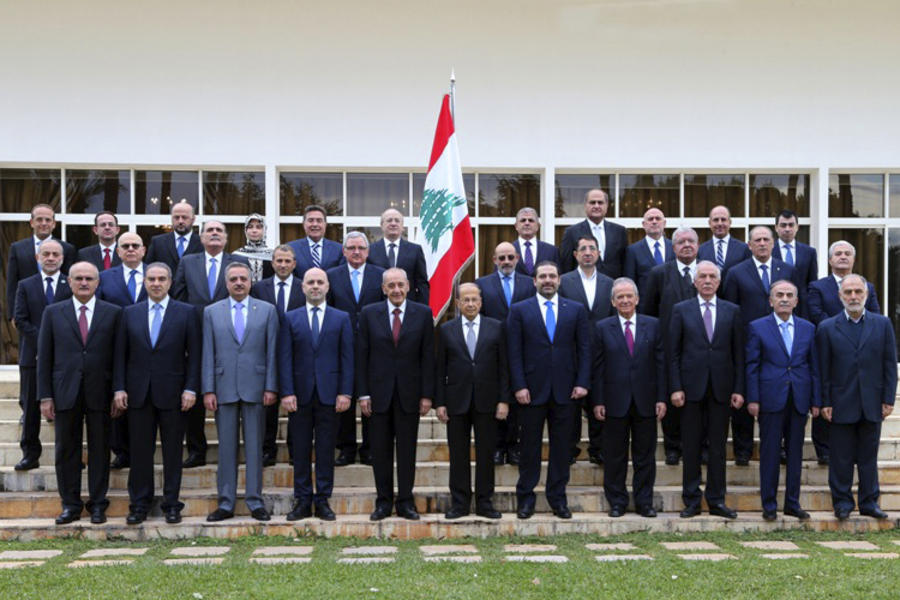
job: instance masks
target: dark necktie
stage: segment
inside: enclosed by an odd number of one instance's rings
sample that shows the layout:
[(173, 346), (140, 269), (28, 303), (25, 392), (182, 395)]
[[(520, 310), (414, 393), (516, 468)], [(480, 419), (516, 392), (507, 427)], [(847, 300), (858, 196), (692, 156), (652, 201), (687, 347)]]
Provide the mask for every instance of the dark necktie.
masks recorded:
[(214, 298), (217, 284), (217, 279), (216, 258), (210, 258), (210, 266), (208, 274), (208, 286), (210, 300)]
[(664, 261), (661, 253), (660, 246), (660, 242), (656, 241), (654, 245), (654, 260), (657, 265), (663, 264)]
[(631, 329), (631, 321), (629, 320), (625, 322), (625, 339), (627, 348), (630, 355), (633, 356), (634, 352), (634, 340), (633, 333)]
[(127, 283), (127, 287), (131, 301), (135, 303), (136, 297), (136, 282), (135, 278), (137, 271), (133, 268), (130, 273), (129, 278)]
[(401, 327), (401, 322), (400, 318), (401, 310), (398, 308), (394, 308), (392, 312), (393, 313), (392, 330), (392, 335), (395, 348), (398, 344)]
[(80, 308), (80, 314), (78, 322), (83, 345), (87, 346), (86, 345), (88, 337), (88, 324), (86, 314), (87, 310), (88, 310), (86, 306), (82, 305)]
[(54, 291), (52, 286), (53, 278), (51, 277), (46, 277), (46, 301), (48, 305), (54, 303)]
[(762, 284), (768, 294), (770, 286), (770, 281), (768, 271), (768, 265), (760, 265), (760, 269), (762, 270)]
[(690, 267), (683, 267), (683, 273), (684, 273), (682, 278), (687, 288), (692, 288), (693, 284), (690, 271)]
[(389, 264), (392, 268), (396, 267), (397, 260), (396, 255), (396, 244), (392, 242), (389, 245), (389, 252), (388, 254)]
[(312, 258), (313, 266), (319, 268), (321, 260), (319, 250), (319, 244), (315, 243), (312, 247)]
[(283, 315), (286, 311), (285, 284), (284, 280), (278, 283), (279, 289), (277, 299), (277, 305), (279, 310)]
[(524, 258), (525, 268), (528, 274), (533, 274), (534, 266), (534, 260), (533, 255), (531, 249), (531, 242), (526, 240), (525, 245), (525, 256)]
[(318, 314), (319, 308), (314, 306), (312, 309), (312, 314), (311, 331), (313, 339), (314, 345), (318, 346), (318, 339), (320, 330), (320, 326)]
[(712, 306), (710, 302), (704, 302), (703, 306), (706, 308), (703, 314), (703, 319), (704, 325), (708, 339), (711, 342), (713, 338), (714, 330), (713, 323), (713, 319), (711, 310), (711, 306)]
[(784, 259), (787, 264), (794, 266), (794, 259), (791, 246), (790, 244), (785, 244), (785, 254)]
[(111, 268), (111, 256), (109, 248), (104, 248), (104, 252), (103, 265), (104, 270)]

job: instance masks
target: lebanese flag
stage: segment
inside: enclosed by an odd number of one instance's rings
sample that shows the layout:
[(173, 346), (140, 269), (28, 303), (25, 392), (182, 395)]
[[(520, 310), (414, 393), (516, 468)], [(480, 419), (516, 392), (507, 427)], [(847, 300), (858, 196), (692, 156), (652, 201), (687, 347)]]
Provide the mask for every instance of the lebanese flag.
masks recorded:
[(430, 305), (435, 321), (439, 319), (452, 299), (454, 282), (474, 257), (475, 251), (474, 240), (470, 223), (453, 120), (450, 110), (450, 96), (444, 95), (434, 139), (420, 214), (420, 222), (416, 232), (415, 242), (422, 246), (425, 257), (430, 288)]

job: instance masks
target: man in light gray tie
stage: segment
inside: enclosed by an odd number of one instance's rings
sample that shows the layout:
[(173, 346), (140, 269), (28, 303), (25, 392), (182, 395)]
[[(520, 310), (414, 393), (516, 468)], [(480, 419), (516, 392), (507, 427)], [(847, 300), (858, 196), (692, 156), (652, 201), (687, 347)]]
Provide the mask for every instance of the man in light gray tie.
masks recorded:
[(279, 322), (274, 305), (249, 297), (251, 274), (247, 264), (231, 263), (225, 268), (225, 280), (229, 297), (205, 308), (203, 323), (202, 385), (204, 403), (207, 410), (214, 412), (219, 442), (218, 468), (217, 472), (218, 508), (206, 518), (212, 522), (233, 517), (236, 498), (239, 420), (243, 421), (246, 467), (246, 481), (245, 500), (253, 518), (262, 521), (271, 519), (261, 497), (262, 479), (262, 448), (264, 433), (264, 406), (272, 405), (277, 400), (276, 351)]

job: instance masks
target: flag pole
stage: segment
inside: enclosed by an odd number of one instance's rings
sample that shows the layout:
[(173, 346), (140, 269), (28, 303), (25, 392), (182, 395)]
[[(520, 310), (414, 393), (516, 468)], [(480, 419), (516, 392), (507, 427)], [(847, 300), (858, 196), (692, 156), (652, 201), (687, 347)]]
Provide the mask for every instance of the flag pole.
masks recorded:
[[(451, 67), (450, 84), (449, 97), (450, 95), (450, 111), (453, 122), (454, 130), (456, 126), (455, 123), (455, 69)], [(452, 289), (452, 293), (453, 295), (451, 301), (454, 307), (454, 317), (459, 317), (460, 313), (459, 308), (456, 302), (456, 298), (458, 298), (458, 291), (461, 272), (459, 272), (454, 278)]]

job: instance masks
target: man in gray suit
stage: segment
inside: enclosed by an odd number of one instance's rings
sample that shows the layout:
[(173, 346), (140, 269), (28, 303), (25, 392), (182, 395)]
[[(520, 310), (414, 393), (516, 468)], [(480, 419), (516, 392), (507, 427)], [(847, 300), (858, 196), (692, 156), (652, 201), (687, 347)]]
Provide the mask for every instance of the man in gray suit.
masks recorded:
[(262, 453), (265, 407), (274, 404), (277, 398), (276, 349), (279, 323), (275, 306), (250, 297), (251, 277), (249, 266), (242, 263), (230, 263), (225, 270), (225, 279), (229, 297), (205, 308), (203, 322), (202, 381), (203, 398), (206, 409), (214, 413), (219, 441), (217, 480), (218, 508), (207, 516), (207, 520), (213, 522), (233, 517), (236, 498), (239, 418), (243, 421), (246, 467), (245, 500), (253, 518), (264, 522), (271, 518), (261, 498), (262, 478)]

